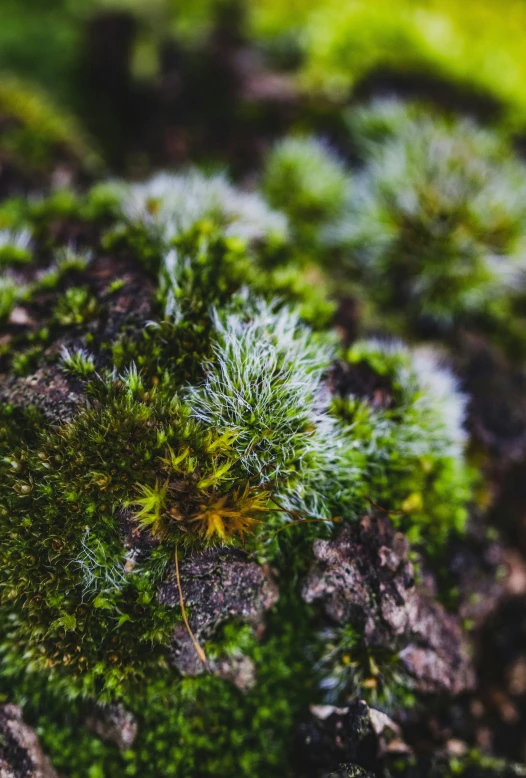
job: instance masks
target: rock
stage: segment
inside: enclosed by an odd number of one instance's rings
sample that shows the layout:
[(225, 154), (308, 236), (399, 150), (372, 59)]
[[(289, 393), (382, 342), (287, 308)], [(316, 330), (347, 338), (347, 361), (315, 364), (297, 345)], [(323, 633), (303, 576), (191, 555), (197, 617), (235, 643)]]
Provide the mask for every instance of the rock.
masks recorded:
[(456, 355), (456, 370), (461, 378), (463, 388), (470, 397), (469, 414), (469, 424), (476, 439), (482, 443), (499, 468), (522, 459), (526, 452), (526, 373), (523, 368), (507, 358), (502, 351), (490, 344), (482, 336), (466, 332), (461, 334)]
[(44, 754), (33, 730), (23, 722), (21, 709), (14, 705), (5, 705), (0, 707), (0, 778), (58, 778), (48, 759)]
[(60, 424), (70, 421), (74, 416), (82, 400), (82, 394), (79, 382), (66, 376), (60, 369), (58, 365), (46, 364), (37, 370), (34, 374), (24, 377), (13, 375), (0, 384), (0, 401), (13, 404), (18, 407), (25, 408), (31, 406), (37, 407), (52, 424)]
[(210, 660), (209, 665), (211, 672), (219, 677), (232, 683), (242, 692), (247, 692), (255, 686), (257, 680), (256, 675), (256, 668), (254, 662), (248, 657), (242, 655), (236, 656), (225, 656)]
[[(264, 613), (277, 602), (279, 592), (268, 568), (251, 560), (245, 552), (235, 548), (218, 548), (193, 554), (180, 562), (181, 587), (191, 629), (198, 642), (209, 639), (223, 623), (235, 618), (251, 625), (258, 634), (264, 627)], [(174, 666), (184, 675), (194, 675), (202, 673), (205, 669), (195, 649), (189, 633), (183, 624), (178, 624), (174, 631), (171, 648), (171, 656)], [(239, 688), (249, 688), (253, 683), (253, 668), (249, 668), (246, 658), (221, 657), (209, 663), (208, 669), (218, 675), (233, 681)], [(158, 590), (158, 599), (163, 605), (180, 608), (180, 601), (174, 565)]]
[(351, 764), (344, 764), (338, 767), (337, 772), (332, 772), (326, 775), (324, 778), (375, 778), (374, 774), (361, 768), (360, 766)]
[(115, 743), (121, 751), (125, 751), (131, 748), (135, 740), (138, 729), (138, 724), (133, 714), (126, 710), (122, 704), (116, 703), (106, 706), (97, 706), (92, 713), (86, 720), (86, 726), (96, 734), (103, 740)]
[(372, 727), (378, 739), (380, 756), (386, 753), (411, 753), (411, 750), (403, 740), (401, 728), (390, 718), (384, 713), (373, 708), (369, 708), (369, 716)]
[(448, 571), (459, 594), (459, 603), (458, 612), (461, 620), (469, 620), (473, 627), (479, 627), (496, 609), (508, 592), (508, 574), (509, 568), (505, 549), (499, 543), (486, 540), (481, 532), (478, 537), (473, 531), (468, 531), (464, 538), (454, 540), (450, 545), (447, 552), (447, 565)]
[(415, 585), (414, 569), (409, 559), (409, 547), (403, 534), (395, 532), (388, 517), (365, 516), (359, 524), (346, 528), (332, 541), (316, 540), (314, 544), (315, 561), (304, 583), (302, 592), (304, 600), (309, 603), (318, 602), (326, 616), (338, 625), (354, 622), (362, 624), (365, 646), (398, 652), (415, 689), (422, 692), (458, 694), (470, 688), (474, 681), (473, 670), (458, 620), (437, 603), (424, 587)]
[(299, 760), (308, 774), (314, 769), (338, 770), (341, 765), (365, 764), (366, 768), (373, 764), (377, 754), (376, 737), (370, 721), (368, 705), (364, 702), (356, 700), (345, 708), (337, 708), (330, 706), (310, 706), (311, 717), (299, 726), (296, 735), (296, 752)]

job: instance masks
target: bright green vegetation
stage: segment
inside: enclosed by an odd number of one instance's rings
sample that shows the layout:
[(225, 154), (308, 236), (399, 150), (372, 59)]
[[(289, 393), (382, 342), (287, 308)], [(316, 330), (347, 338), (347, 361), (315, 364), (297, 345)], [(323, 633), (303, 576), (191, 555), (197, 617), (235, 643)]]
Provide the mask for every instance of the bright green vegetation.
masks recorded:
[(402, 103), (380, 102), (352, 116), (351, 126), (361, 147), (365, 165), (361, 179), (361, 186), (336, 232), (349, 249), (349, 259), (358, 265), (372, 297), (379, 306), (402, 311), (405, 318), (414, 323), (421, 318), (433, 319), (445, 325), (472, 319), (505, 321), (510, 317), (512, 290), (521, 291), (526, 259), (526, 234), (524, 230), (524, 194), (526, 190), (526, 168), (506, 141), (493, 132), (479, 128), (472, 121), (443, 118), (411, 105), (408, 110)]
[(314, 242), (322, 229), (339, 216), (346, 202), (350, 181), (342, 163), (327, 145), (311, 137), (290, 137), (276, 144), (266, 161), (262, 184), (262, 188), (270, 203), (287, 214), (300, 242), (308, 249), (308, 244)]
[(514, 0), (506, 5), (506, 15), (490, 0), (470, 0), (461, 4), (452, 0), (403, 0), (394, 6), (387, 0), (376, 0), (373, 4), (360, 0), (313, 0), (282, 3), (277, 0), (257, 0), (250, 4), (250, 17), (255, 34), (269, 40), (269, 45), (277, 48), (276, 41), (281, 36), (284, 45), (299, 47), (304, 59), (300, 74), (301, 81), (309, 91), (320, 89), (334, 96), (345, 97), (363, 80), (379, 71), (398, 74), (403, 78), (424, 76), (454, 85), (468, 93), (493, 99), (504, 108), (505, 117), (512, 123), (524, 126), (526, 107), (522, 86), (524, 79), (523, 48), (526, 10), (521, 0)]
[(87, 169), (94, 168), (99, 164), (97, 157), (90, 148), (74, 120), (51, 104), (48, 97), (37, 89), (11, 76), (0, 74), (0, 115), (4, 123), (0, 137), (0, 155), (24, 173), (36, 173), (50, 170), (50, 166), (59, 159), (69, 159), (75, 161), (77, 165)]
[[(82, 199), (59, 192), (36, 205), (6, 204), (2, 213), (9, 229), (28, 229), (28, 265), (46, 263), (27, 279), (24, 306), (38, 305), (45, 294), (47, 317), (30, 337), (18, 336), (2, 357), (15, 375), (26, 376), (42, 365), (77, 382), (84, 392), (71, 419), (58, 424), (35, 408), (2, 404), (0, 430), (1, 684), (12, 697), (23, 700), (57, 766), (71, 775), (131, 775), (271, 775), (288, 762), (291, 732), (310, 701), (323, 698), (321, 659), (329, 649), (324, 643), (306, 650), (317, 620), (300, 596), (300, 583), (309, 566), (313, 539), (329, 536), (379, 504), (430, 560), (439, 555), (449, 534), (462, 532), (472, 492), (472, 473), (464, 461), (464, 401), (450, 373), (430, 354), (411, 350), (399, 344), (362, 339), (346, 350), (326, 325), (331, 309), (321, 290), (299, 281), (302, 266), (285, 218), (255, 194), (245, 195), (223, 179), (192, 174), (159, 178), (140, 186), (101, 186)], [(250, 628), (231, 621), (204, 646), (209, 656), (242, 653), (254, 660), (258, 681), (246, 695), (216, 677), (180, 678), (170, 662), (170, 639), (181, 612), (158, 602), (157, 590), (177, 554), (221, 544), (242, 545), (260, 561), (269, 561), (279, 573), (280, 600), (270, 614), (266, 638), (259, 642)], [(135, 255), (156, 284), (152, 321), (140, 330), (125, 325), (108, 340), (97, 339), (98, 323), (126, 281), (113, 278), (101, 296), (89, 275), (100, 240), (107, 250)], [(140, 734), (133, 750), (122, 755), (83, 730), (74, 753), (67, 743), (69, 727), (77, 727), (87, 700), (121, 701), (139, 717)], [(48, 226), (55, 219), (92, 226), (92, 244), (84, 250), (54, 241)], [(390, 657), (378, 657), (386, 683), (380, 699), (410, 701)], [(75, 345), (44, 351), (57, 340), (75, 332)], [(340, 675), (339, 688), (360, 686), (362, 678)], [(366, 675), (371, 658), (356, 658)], [(342, 653), (362, 651), (353, 640)], [(280, 259), (290, 266), (285, 284)], [(13, 279), (19, 271), (16, 262), (8, 267)], [(124, 543), (131, 530), (137, 547)]]

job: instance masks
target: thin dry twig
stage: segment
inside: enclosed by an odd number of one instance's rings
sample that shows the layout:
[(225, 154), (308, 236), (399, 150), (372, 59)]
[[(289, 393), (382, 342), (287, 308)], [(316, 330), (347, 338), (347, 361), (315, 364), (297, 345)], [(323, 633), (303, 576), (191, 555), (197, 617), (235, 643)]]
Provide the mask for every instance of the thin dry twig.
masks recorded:
[(195, 650), (201, 662), (206, 666), (208, 665), (206, 654), (198, 642), (192, 631), (187, 617), (181, 583), (179, 570), (178, 555), (178, 548), (176, 545), (175, 552), (175, 561), (176, 577), (179, 594), (180, 605), (184, 622), (189, 635)]
[(369, 497), (365, 496), (365, 498), (370, 505), (376, 509), (389, 515), (404, 515), (407, 513), (402, 510), (389, 510), (378, 505), (372, 501)]

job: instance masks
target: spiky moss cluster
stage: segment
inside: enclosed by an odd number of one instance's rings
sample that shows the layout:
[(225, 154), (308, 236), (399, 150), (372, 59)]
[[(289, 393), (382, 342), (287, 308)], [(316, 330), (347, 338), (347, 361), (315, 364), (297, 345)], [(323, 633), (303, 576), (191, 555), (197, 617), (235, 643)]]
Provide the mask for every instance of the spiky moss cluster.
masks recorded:
[(415, 108), (379, 103), (360, 113), (356, 121), (357, 134), (364, 151), (365, 164), (347, 214), (336, 232), (338, 239), (348, 246), (349, 258), (362, 273), (371, 297), (378, 306), (400, 312), (414, 324), (426, 318), (445, 326), (473, 319), (507, 322), (512, 310), (511, 303), (515, 290), (523, 288), (526, 263), (526, 234), (523, 226), (526, 183), (526, 168), (507, 143), (494, 133), (476, 126), (472, 121), (444, 118)]
[(422, 543), (427, 553), (439, 551), (451, 530), (462, 532), (467, 516), (467, 505), (472, 494), (474, 471), (466, 464), (464, 456), (465, 434), (463, 426), (467, 399), (459, 392), (454, 376), (440, 362), (440, 357), (427, 349), (411, 351), (399, 342), (357, 341), (346, 353), (344, 362), (351, 367), (336, 385), (337, 395), (332, 401), (332, 411), (341, 421), (348, 435), (361, 441), (366, 453), (368, 496), (372, 502), (391, 511), (391, 517), (407, 534), (411, 542)]
[[(232, 186), (223, 174), (206, 176), (194, 169), (184, 174), (161, 174), (144, 183), (128, 186), (118, 183), (108, 185), (105, 191), (115, 198), (121, 223), (106, 236), (105, 244), (109, 249), (123, 244), (130, 246), (146, 265), (161, 273), (161, 291), (165, 290), (168, 311), (179, 300), (183, 306), (196, 298), (188, 292), (199, 282), (203, 293), (205, 285), (210, 289), (202, 307), (221, 304), (223, 299), (245, 286), (265, 295), (270, 293), (287, 300), (300, 303), (303, 317), (317, 327), (327, 326), (334, 307), (328, 300), (322, 276), (314, 267), (306, 276), (297, 261), (297, 252), (290, 240), (287, 218), (281, 211), (272, 210), (259, 194), (246, 192)], [(216, 250), (213, 243), (219, 240), (220, 244)]]
[[(462, 467), (459, 400), (450, 400), (456, 412), (448, 411), (449, 383), (442, 394), (415, 368), (416, 357), (402, 349), (361, 343), (345, 358), (351, 369), (366, 362), (374, 383), (387, 384), (392, 417), (370, 390), (343, 391), (330, 375), (338, 344), (332, 334), (314, 332), (284, 304), (264, 302), (253, 291), (274, 295), (272, 276), (258, 272), (259, 238), (243, 239), (215, 216), (167, 239), (145, 230), (143, 245), (158, 250), (159, 319), (141, 335), (120, 334), (106, 348), (93, 337), (88, 344), (62, 349), (61, 370), (83, 381), (87, 404), (79, 407), (73, 419), (57, 428), (37, 412), (2, 405), (0, 492), (3, 686), (21, 697), (40, 684), (51, 709), (80, 711), (79, 695), (105, 700), (122, 699), (144, 723), (136, 750), (121, 757), (86, 734), (80, 753), (71, 754), (40, 709), (45, 743), (58, 761), (81, 774), (89, 760), (129, 774), (253, 774), (268, 775), (287, 764), (292, 726), (311, 698), (317, 663), (303, 649), (312, 630), (311, 611), (301, 600), (297, 584), (309, 563), (313, 538), (329, 534), (337, 520), (352, 521), (373, 501), (384, 499), (386, 510), (401, 511), (414, 538), (434, 545), (445, 537), (446, 518), (413, 495), (424, 487), (413, 471), (428, 450), (423, 442), (429, 433), (436, 451), (432, 464), (451, 454)], [(169, 665), (169, 644), (180, 615), (157, 600), (157, 589), (177, 551), (241, 541), (261, 559), (271, 559), (280, 572), (281, 599), (270, 621), (268, 639), (260, 645), (250, 633), (231, 624), (206, 652), (242, 651), (256, 662), (259, 683), (245, 697), (218, 678), (180, 679)], [(100, 316), (100, 297), (84, 293), (89, 286), (81, 269), (74, 286), (51, 284), (54, 302), (49, 325), (52, 338)], [(388, 486), (400, 473), (415, 480), (391, 494)], [(127, 553), (124, 539), (131, 528), (140, 538), (138, 547)], [(455, 501), (455, 481), (444, 478), (440, 493)], [(439, 469), (421, 465), (431, 491)], [(444, 522), (435, 535), (425, 527), (436, 521)], [(39, 262), (39, 240), (32, 237), (32, 251)], [(463, 523), (455, 513), (451, 527)], [(152, 741), (158, 755), (152, 766)]]
[(347, 199), (350, 181), (349, 175), (335, 153), (325, 144), (318, 139), (306, 136), (287, 138), (277, 143), (266, 160), (262, 183), (262, 188), (270, 203), (287, 214), (299, 240), (307, 244), (318, 239), (319, 230), (339, 216)]

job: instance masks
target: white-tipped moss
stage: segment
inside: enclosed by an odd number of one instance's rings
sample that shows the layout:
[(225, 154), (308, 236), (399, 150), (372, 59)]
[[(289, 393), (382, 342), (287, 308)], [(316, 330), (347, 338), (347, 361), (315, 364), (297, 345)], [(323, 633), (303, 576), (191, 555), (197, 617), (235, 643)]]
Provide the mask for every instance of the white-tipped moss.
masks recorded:
[(0, 252), (7, 248), (12, 248), (21, 251), (26, 251), (29, 249), (31, 242), (31, 232), (27, 229), (14, 230), (4, 229), (0, 229)]
[(127, 583), (125, 572), (126, 556), (122, 553), (122, 564), (118, 564), (113, 560), (109, 559), (104, 544), (100, 539), (90, 537), (90, 530), (87, 526), (80, 542), (80, 552), (70, 564), (80, 572), (83, 585), (83, 596), (89, 599), (103, 593), (122, 589)]
[(121, 205), (122, 215), (127, 222), (144, 227), (163, 242), (169, 242), (189, 230), (202, 220), (210, 220), (216, 225), (222, 227), (227, 235), (237, 237), (249, 243), (267, 238), (285, 239), (287, 232), (287, 221), (283, 215), (271, 209), (259, 195), (242, 191), (231, 184), (223, 173), (207, 176), (195, 170), (182, 174), (158, 174), (145, 183), (123, 187)]
[[(467, 518), (467, 505), (472, 496), (473, 474), (465, 459), (466, 432), (464, 426), (467, 398), (459, 391), (456, 379), (432, 350), (412, 350), (397, 341), (366, 340), (356, 342), (346, 354), (350, 373), (349, 390), (334, 401), (333, 410), (341, 420), (349, 440), (359, 440), (364, 450), (367, 465), (366, 497), (401, 516), (400, 522), (412, 540), (428, 542), (430, 551), (440, 546), (451, 531), (461, 531)], [(370, 387), (366, 393), (353, 390), (353, 370), (357, 387)]]
[(435, 456), (450, 456), (462, 459), (466, 439), (465, 422), (467, 398), (459, 389), (458, 381), (437, 352), (430, 348), (420, 348), (412, 350), (399, 341), (371, 339), (357, 342), (349, 351), (349, 359), (354, 363), (366, 362), (390, 383), (395, 397), (394, 404), (398, 411), (399, 419), (396, 437), (401, 453), (421, 457), (431, 453)]
[(417, 319), (426, 317), (448, 325), (465, 316), (495, 316), (505, 319), (509, 313), (508, 302), (514, 286), (524, 289), (526, 274), (526, 167), (503, 138), (467, 119), (450, 120), (411, 106), (404, 108), (390, 102), (386, 106), (378, 102), (355, 123), (365, 134), (365, 169), (357, 176), (347, 215), (333, 235), (336, 241), (347, 247), (351, 264), (360, 269), (370, 294), (376, 303)]
[(315, 343), (310, 330), (300, 324), (297, 313), (258, 301), (254, 317), (214, 314), (215, 333), (213, 342), (214, 362), (209, 367), (205, 385), (189, 390), (188, 397), (197, 418), (219, 430), (234, 429), (238, 434), (236, 441), (242, 463), (248, 474), (262, 482), (286, 478), (298, 470), (310, 455), (325, 456), (324, 452), (318, 451), (320, 444), (318, 430), (331, 424), (331, 420), (319, 411), (318, 397), (321, 386), (321, 376), (331, 361), (331, 348)]
[(91, 261), (93, 254), (91, 250), (78, 248), (71, 243), (66, 246), (60, 247), (55, 253), (55, 266), (57, 271), (61, 274), (73, 270), (81, 271), (85, 269)]
[(94, 357), (86, 350), (82, 348), (78, 348), (73, 350), (63, 347), (61, 354), (61, 358), (60, 362), (62, 370), (66, 373), (81, 379), (87, 379), (95, 372), (95, 364)]

